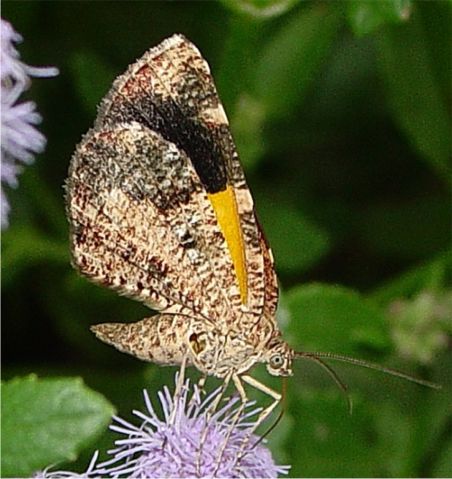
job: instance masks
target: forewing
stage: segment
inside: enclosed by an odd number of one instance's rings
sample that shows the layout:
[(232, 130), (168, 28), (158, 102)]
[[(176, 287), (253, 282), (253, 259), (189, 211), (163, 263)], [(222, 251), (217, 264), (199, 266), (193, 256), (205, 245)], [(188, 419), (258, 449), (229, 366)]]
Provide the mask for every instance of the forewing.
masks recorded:
[(219, 223), (220, 230), (227, 242), (227, 250), (219, 249), (214, 253), (219, 269), (217, 273), (220, 284), (230, 285), (232, 273), (240, 291), (239, 301), (231, 288), (225, 291), (232, 308), (257, 318), (263, 313), (265, 301), (266, 269), (273, 266), (265, 265), (266, 248), (262, 243), (253, 204), (229, 129), (228, 121), (216, 91), (208, 65), (195, 46), (181, 35), (175, 35), (149, 51), (116, 80), (111, 91), (102, 104), (95, 128), (102, 128), (126, 121), (135, 121), (161, 134), (163, 138), (172, 142), (187, 155), (202, 184)]
[(264, 276), (265, 288), (264, 311), (264, 317), (276, 324), (276, 316), (275, 318), (278, 303), (279, 293), (277, 276), (274, 267), (274, 260), (272, 252), (267, 242), (261, 227), (259, 226), (261, 241), (261, 249), (263, 253), (264, 261)]

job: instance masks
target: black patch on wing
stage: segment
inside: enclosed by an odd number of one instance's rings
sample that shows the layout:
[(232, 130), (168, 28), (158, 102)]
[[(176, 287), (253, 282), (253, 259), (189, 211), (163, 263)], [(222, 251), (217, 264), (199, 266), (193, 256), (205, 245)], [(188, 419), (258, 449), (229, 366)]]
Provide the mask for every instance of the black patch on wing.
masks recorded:
[(130, 100), (119, 93), (110, 99), (111, 103), (108, 110), (108, 114), (102, 118), (102, 124), (110, 126), (120, 123), (135, 121), (159, 133), (165, 139), (174, 143), (177, 147), (185, 152), (190, 159), (203, 185), (208, 193), (215, 193), (226, 189), (227, 181), (226, 163), (223, 154), (210, 129), (186, 115), (171, 98), (160, 102), (157, 97), (153, 98), (148, 95), (137, 95)]

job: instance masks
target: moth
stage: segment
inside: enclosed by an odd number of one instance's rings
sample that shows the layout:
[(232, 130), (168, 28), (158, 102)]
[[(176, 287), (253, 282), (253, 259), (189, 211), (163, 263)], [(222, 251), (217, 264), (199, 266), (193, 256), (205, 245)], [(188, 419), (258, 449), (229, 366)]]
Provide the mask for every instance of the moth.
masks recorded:
[(344, 389), (334, 372), (322, 359), (346, 361), (387, 372), (426, 385), (432, 384), (374, 364), (334, 354), (295, 352), (282, 338), (275, 316), (278, 300), (278, 286), (272, 253), (257, 219), (253, 203), (230, 131), (226, 115), (218, 95), (207, 63), (193, 44), (181, 35), (174, 35), (146, 53), (117, 78), (101, 105), (94, 126), (83, 138), (72, 157), (67, 184), (67, 208), (73, 264), (87, 278), (132, 299), (140, 301), (159, 313), (135, 323), (104, 323), (91, 327), (99, 339), (142, 360), (164, 365), (193, 365), (204, 375), (223, 379), (225, 384), (233, 382), (244, 404), (247, 399), (244, 382), (273, 397), (272, 404), (263, 411), (259, 423), (269, 415), (281, 399), (281, 394), (250, 376), (249, 372), (256, 363), (264, 363), (269, 373), (275, 376), (291, 376), (293, 359), (302, 357), (315, 361), (325, 368)]

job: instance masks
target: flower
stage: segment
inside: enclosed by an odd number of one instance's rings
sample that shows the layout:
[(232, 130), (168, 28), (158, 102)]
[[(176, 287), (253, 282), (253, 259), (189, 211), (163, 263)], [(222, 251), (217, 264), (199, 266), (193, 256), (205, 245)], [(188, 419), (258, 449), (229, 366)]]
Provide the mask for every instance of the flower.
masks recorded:
[(1, 83), (1, 158), (1, 228), (7, 227), (10, 207), (3, 189), (3, 184), (13, 187), (17, 187), (17, 177), (21, 170), (19, 162), (27, 164), (32, 162), (35, 154), (43, 151), (47, 139), (33, 126), (41, 122), (41, 117), (37, 111), (35, 103), (30, 101), (18, 103), (19, 96), (31, 85), (30, 77), (50, 77), (58, 74), (58, 69), (51, 67), (38, 68), (29, 66), (21, 62), (19, 53), (13, 44), (19, 42), (23, 39), (6, 20), (1, 19), (0, 34), (1, 45), (0, 49)]
[(147, 412), (133, 411), (134, 415), (140, 419), (140, 425), (134, 425), (118, 417), (114, 417), (115, 423), (109, 428), (125, 437), (116, 440), (114, 449), (107, 451), (111, 458), (94, 466), (95, 458), (91, 461), (89, 469), (83, 475), (72, 475), (61, 471), (42, 474), (34, 477), (86, 477), (93, 478), (104, 477), (151, 478), (188, 477), (211, 478), (215, 477), (230, 478), (274, 478), (281, 474), (288, 474), (289, 466), (276, 466), (269, 450), (263, 444), (265, 440), (258, 443), (259, 437), (252, 433), (254, 423), (252, 419), (262, 412), (261, 408), (253, 408), (254, 403), (250, 402), (240, 411), (241, 401), (236, 395), (222, 407), (212, 412), (212, 406), (220, 399), (221, 387), (202, 400), (200, 390), (196, 384), (190, 397), (190, 385), (187, 379), (180, 394), (172, 395), (166, 386), (158, 394), (163, 417), (157, 414), (146, 391), (143, 392)]
[(114, 477), (118, 474), (133, 478), (144, 477), (154, 478), (167, 477), (277, 477), (278, 473), (287, 473), (287, 468), (276, 466), (268, 449), (262, 445), (255, 446), (259, 438), (251, 432), (253, 424), (250, 419), (259, 413), (261, 409), (249, 410), (253, 403), (249, 403), (238, 419), (234, 421), (240, 402), (238, 397), (231, 398), (222, 409), (209, 414), (209, 408), (221, 393), (219, 388), (202, 401), (200, 391), (195, 384), (193, 396), (188, 400), (189, 382), (187, 381), (179, 398), (172, 397), (167, 387), (158, 394), (164, 417), (159, 419), (145, 390), (144, 395), (147, 413), (133, 412), (144, 422), (139, 426), (135, 426), (117, 417), (111, 428), (127, 437), (116, 441), (117, 448), (110, 452), (115, 458), (98, 466), (100, 474)]

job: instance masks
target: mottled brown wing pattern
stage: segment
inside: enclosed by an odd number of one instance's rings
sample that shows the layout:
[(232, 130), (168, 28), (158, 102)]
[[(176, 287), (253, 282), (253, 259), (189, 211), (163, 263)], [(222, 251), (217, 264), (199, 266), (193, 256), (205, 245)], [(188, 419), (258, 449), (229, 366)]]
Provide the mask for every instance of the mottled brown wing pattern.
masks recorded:
[(259, 226), (260, 233), (261, 249), (263, 253), (264, 263), (265, 300), (264, 301), (264, 312), (263, 316), (268, 320), (275, 323), (276, 312), (278, 303), (278, 282), (276, 273), (274, 267), (274, 260), (273, 255), (264, 235), (263, 231)]
[[(195, 46), (180, 35), (175, 35), (149, 51), (114, 82), (113, 87), (102, 103), (93, 131), (86, 135), (73, 158), (68, 185), (68, 211), (71, 223), (74, 262), (80, 271), (94, 280), (161, 311), (205, 316), (215, 322), (225, 321), (239, 329), (256, 324), (264, 313), (268, 318), (276, 306), (277, 288), (271, 257), (256, 220), (253, 204), (229, 129), (228, 122), (214, 85), (208, 66)], [(247, 288), (247, 304), (243, 306), (229, 252), (207, 195), (224, 189), (229, 184), (234, 190), (245, 253)], [(162, 159), (161, 149), (174, 152)], [(142, 143), (148, 146), (144, 153)]]
[[(204, 190), (187, 156), (173, 144), (165, 140), (158, 134), (137, 123), (131, 123), (88, 133), (74, 155), (68, 182), (68, 213), (72, 227), (72, 241), (73, 261), (79, 270), (94, 281), (116, 289), (122, 294), (144, 302), (159, 310), (202, 316), (218, 323), (231, 315), (230, 306), (219, 283), (212, 281), (211, 249), (215, 249), (215, 254), (225, 258), (227, 250)], [(206, 236), (212, 240), (212, 244), (206, 244)]]
[[(185, 339), (190, 323), (185, 315), (173, 314), (159, 314), (133, 323), (106, 323), (97, 325), (92, 329), (103, 341), (114, 346), (121, 351), (132, 355), (142, 360), (162, 365), (180, 365), (185, 354), (184, 347)], [(187, 366), (192, 365), (189, 356)]]
[[(248, 300), (245, 312), (258, 317), (262, 314), (265, 298), (264, 263), (252, 198), (247, 185), (229, 129), (228, 122), (214, 85), (208, 65), (194, 45), (180, 35), (175, 35), (147, 53), (129, 68), (127, 72), (116, 80), (112, 89), (101, 107), (96, 127), (117, 122), (134, 120), (145, 124), (184, 150), (193, 162), (196, 170), (207, 191), (214, 192), (229, 183), (234, 187), (245, 249), (248, 287)], [(233, 270), (224, 268), (217, 276), (222, 284), (230, 284)], [(229, 297), (234, 308), (241, 308), (236, 297)]]

